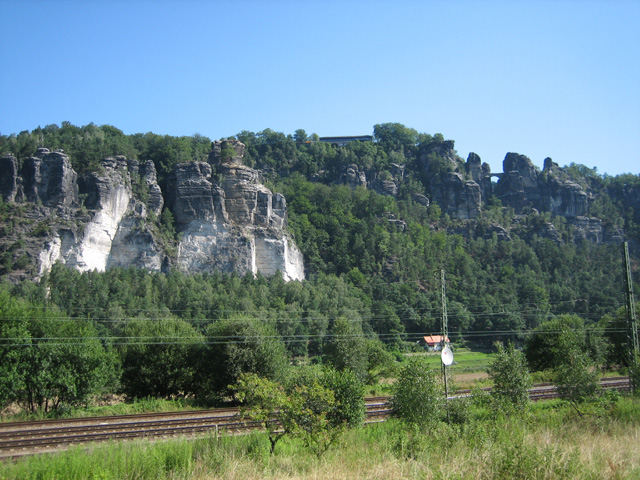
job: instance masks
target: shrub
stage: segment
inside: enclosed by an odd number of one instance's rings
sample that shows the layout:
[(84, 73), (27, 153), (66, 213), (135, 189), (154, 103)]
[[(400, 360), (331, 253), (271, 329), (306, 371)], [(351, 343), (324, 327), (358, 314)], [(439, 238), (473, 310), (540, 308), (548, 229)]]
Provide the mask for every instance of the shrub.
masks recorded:
[(516, 351), (512, 343), (509, 343), (506, 348), (501, 344), (497, 345), (498, 351), (489, 366), (487, 372), (493, 381), (493, 388), (491, 392), (492, 402), (495, 409), (507, 413), (520, 412), (524, 410), (528, 407), (530, 402), (528, 389), (531, 387), (531, 379), (527, 367), (527, 362), (522, 352)]
[(395, 414), (406, 423), (424, 427), (441, 421), (443, 417), (444, 393), (435, 373), (423, 359), (414, 358), (402, 369), (394, 386), (391, 402)]

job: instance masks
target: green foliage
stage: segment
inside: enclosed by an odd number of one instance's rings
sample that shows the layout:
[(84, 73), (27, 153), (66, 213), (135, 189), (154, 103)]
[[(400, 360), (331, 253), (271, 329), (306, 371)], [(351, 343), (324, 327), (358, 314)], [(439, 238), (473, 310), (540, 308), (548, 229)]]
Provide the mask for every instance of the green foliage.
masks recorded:
[(407, 127), (399, 123), (384, 123), (374, 125), (374, 137), (380, 143), (396, 147), (405, 146), (414, 146), (418, 141), (418, 133), (415, 129)]
[(62, 407), (87, 404), (92, 397), (115, 391), (119, 377), (118, 359), (112, 349), (102, 344), (97, 337), (97, 331), (89, 320), (63, 318), (57, 309), (50, 309), (9, 298), (3, 288), (0, 292), (0, 325), (1, 331), (0, 355), (2, 374), (0, 382), (0, 400), (4, 406), (9, 401), (15, 400), (29, 411), (56, 411)]
[(367, 372), (365, 382), (368, 385), (373, 385), (383, 378), (390, 377), (395, 374), (396, 368), (396, 363), (392, 354), (386, 350), (383, 344), (379, 340), (371, 339), (367, 339), (365, 342), (365, 349), (367, 357)]
[(204, 355), (200, 355), (200, 387), (206, 395), (225, 395), (229, 393), (229, 386), (236, 384), (242, 373), (252, 372), (275, 381), (281, 380), (284, 376), (288, 367), (287, 355), (284, 344), (272, 327), (255, 319), (238, 317), (213, 323), (206, 330), (205, 339), (207, 346)]
[(486, 370), (493, 382), (493, 387), (491, 393), (494, 409), (499, 412), (507, 414), (513, 413), (520, 414), (528, 408), (530, 402), (528, 391), (532, 383), (527, 367), (527, 363), (523, 353), (515, 350), (514, 344), (510, 343), (505, 347), (501, 344), (497, 344), (497, 353)]
[(579, 334), (573, 331), (564, 331), (559, 338), (559, 344), (562, 354), (554, 370), (554, 380), (559, 398), (569, 402), (578, 412), (581, 404), (595, 397), (600, 391), (600, 377), (596, 362), (584, 348)]
[(586, 331), (583, 319), (576, 315), (562, 315), (543, 323), (530, 334), (526, 340), (524, 352), (531, 369), (535, 371), (550, 369), (554, 368), (561, 364), (567, 354), (566, 349), (568, 345), (567, 339), (571, 338), (571, 344), (576, 343), (579, 349), (586, 352), (596, 365), (600, 365), (604, 358), (604, 346), (601, 330), (594, 328)]
[(26, 320), (33, 310), (26, 302), (12, 298), (6, 288), (0, 284), (0, 408), (3, 408), (16, 399), (18, 392), (24, 388), (24, 377), (21, 350), (29, 345), (31, 341)]
[(321, 378), (321, 384), (334, 393), (335, 401), (335, 406), (329, 415), (329, 419), (332, 425), (336, 427), (343, 425), (354, 427), (362, 425), (365, 417), (366, 409), (364, 397), (364, 387), (362, 382), (352, 371), (348, 370), (339, 371), (331, 369), (326, 369)]
[(196, 391), (197, 373), (194, 367), (204, 348), (203, 337), (190, 325), (183, 320), (169, 317), (155, 320), (137, 318), (131, 319), (122, 327), (121, 334), (125, 341), (119, 348), (122, 361), (122, 391), (130, 398), (158, 397), (167, 399), (192, 394)]
[[(271, 444), (270, 451), (273, 455), (277, 442), (286, 435), (301, 438), (303, 442), (317, 457), (321, 457), (341, 437), (345, 424), (360, 424), (364, 415), (364, 402), (361, 386), (358, 392), (357, 381), (353, 375), (335, 372), (328, 372), (323, 375), (324, 382), (314, 375), (306, 377), (303, 383), (293, 386), (286, 390), (276, 382), (261, 377), (255, 374), (242, 374), (237, 384), (230, 387), (236, 392), (236, 398), (242, 402), (241, 412), (243, 416), (253, 421), (261, 423), (267, 432)], [(330, 384), (335, 390), (325, 386), (321, 383)]]
[(309, 385), (296, 386), (290, 393), (289, 402), (283, 406), (280, 418), (284, 428), (295, 436), (300, 437), (305, 445), (319, 458), (333, 445), (338, 441), (343, 432), (343, 427), (334, 423), (331, 413), (335, 409), (336, 403), (334, 392), (314, 381)]
[(428, 364), (419, 358), (412, 358), (408, 364), (401, 370), (396, 382), (393, 387), (393, 392), (391, 402), (395, 414), (404, 422), (410, 425), (415, 425), (421, 428), (432, 426), (443, 419), (444, 411), (444, 392), (438, 380), (436, 372), (429, 368)]
[(358, 320), (349, 320), (343, 316), (335, 320), (332, 330), (332, 339), (326, 344), (324, 355), (325, 361), (336, 369), (341, 371), (346, 370), (353, 372), (358, 379), (363, 382), (367, 375), (367, 359), (366, 342), (364, 338), (360, 324)]
[(253, 422), (259, 422), (267, 433), (270, 441), (270, 453), (273, 454), (278, 441), (291, 431), (287, 429), (291, 426), (282, 420), (286, 418), (289, 399), (283, 387), (275, 382), (252, 373), (242, 373), (238, 379), (237, 384), (231, 387), (241, 405), (240, 410), (241, 415)]

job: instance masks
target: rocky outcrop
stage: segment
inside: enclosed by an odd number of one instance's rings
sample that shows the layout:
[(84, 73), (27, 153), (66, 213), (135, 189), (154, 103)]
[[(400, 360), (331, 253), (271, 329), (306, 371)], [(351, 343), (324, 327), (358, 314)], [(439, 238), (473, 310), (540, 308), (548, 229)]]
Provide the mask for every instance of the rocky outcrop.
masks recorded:
[(213, 165), (217, 165), (225, 163), (241, 164), (244, 156), (245, 146), (243, 143), (236, 140), (220, 140), (212, 142), (212, 149), (209, 155), (209, 162)]
[(482, 163), (480, 158), (476, 153), (471, 152), (468, 157), (465, 166), (467, 177), (474, 181), (480, 188), (482, 202), (486, 202), (492, 194), (491, 170), (488, 163)]
[(367, 180), (365, 172), (360, 170), (356, 164), (352, 164), (345, 168), (344, 172), (340, 176), (340, 183), (354, 188), (359, 186), (363, 187), (367, 187)]
[(18, 175), (18, 163), (16, 158), (10, 153), (0, 157), (0, 194), (4, 202), (11, 202), (15, 201), (18, 190), (18, 185), (17, 181)]
[[(31, 218), (24, 223), (24, 230), (15, 234), (30, 239), (28, 249), (37, 264), (35, 277), (41, 277), (56, 261), (81, 271), (95, 270), (102, 271), (111, 267), (135, 267), (157, 272), (175, 268), (191, 273), (217, 271), (271, 275), (281, 270), (285, 280), (304, 279), (303, 258), (287, 230), (286, 199), (280, 194), (274, 194), (260, 183), (257, 171), (239, 163), (244, 150), (244, 144), (233, 142), (214, 142), (210, 158), (214, 164), (195, 162), (178, 165), (169, 181), (168, 206), (173, 213), (178, 240), (174, 241), (160, 234), (159, 217), (164, 217), (165, 196), (158, 185), (154, 164), (150, 161), (140, 163), (120, 156), (103, 160), (98, 171), (78, 177), (64, 152), (39, 149), (37, 155), (26, 160), (20, 172), (15, 157), (7, 154), (0, 159), (0, 190), (3, 200), (9, 202), (24, 201)], [(29, 228), (38, 232), (30, 235)]]
[(22, 181), (26, 201), (37, 203), (50, 207), (70, 207), (78, 204), (78, 195), (77, 174), (73, 169), (67, 155), (61, 150), (51, 152), (45, 148), (39, 148), (36, 156), (28, 158), (25, 162), (22, 169)]
[[(301, 280), (305, 277), (302, 256), (292, 239), (286, 232), (286, 201), (282, 195), (273, 193), (258, 182), (258, 172), (242, 164), (223, 161), (214, 165), (215, 171), (209, 164), (199, 162), (178, 165), (173, 180), (175, 195), (173, 202), (173, 210), (180, 234), (176, 262), (177, 268), (186, 271), (217, 271), (273, 275), (279, 270), (286, 280)], [(213, 181), (213, 174), (222, 179), (220, 186)]]
[[(83, 271), (95, 270), (102, 271), (110, 267), (118, 266), (123, 267), (134, 266), (154, 271), (160, 270), (164, 256), (162, 250), (153, 237), (153, 227), (147, 224), (148, 206), (134, 194), (131, 175), (139, 173), (139, 164), (134, 161), (128, 161), (125, 157), (107, 158), (101, 162), (102, 171), (85, 175), (78, 183), (80, 195), (84, 201), (82, 207), (89, 212), (80, 230), (61, 228), (48, 241), (41, 259), (41, 273), (47, 270), (56, 261), (60, 261), (73, 268)], [(156, 213), (162, 208), (162, 203), (158, 204), (159, 199), (153, 198)], [(159, 187), (155, 184), (145, 192), (151, 199), (148, 190), (158, 191)], [(152, 172), (148, 172), (149, 178), (155, 178), (155, 168)]]
[[(465, 175), (465, 165), (455, 152), (453, 141), (442, 141), (420, 146), (420, 161), (425, 173), (427, 188), (430, 194), (430, 201), (438, 204), (443, 212), (454, 218), (466, 220), (477, 218), (481, 210), (482, 202), (482, 190), (479, 184)], [(474, 174), (483, 183), (482, 173), (475, 171), (475, 165), (471, 165), (468, 170), (474, 170), (470, 177)], [(474, 156), (471, 161), (476, 161)]]
[(555, 169), (556, 165), (549, 158), (545, 162), (545, 169), (541, 173), (528, 157), (514, 153), (508, 153), (503, 163), (504, 173), (498, 182), (495, 191), (496, 196), (506, 205), (513, 207), (517, 213), (532, 208), (542, 211), (548, 211), (555, 215), (572, 218), (588, 215), (588, 196), (583, 187), (567, 178), (561, 177)]
[(444, 212), (454, 218), (466, 220), (477, 218), (481, 210), (481, 190), (479, 185), (475, 182), (471, 180), (465, 181), (464, 177), (460, 174), (455, 172), (450, 172), (444, 177), (444, 181), (432, 185), (432, 200), (440, 205)]
[(396, 197), (398, 192), (398, 185), (396, 181), (392, 178), (379, 178), (374, 181), (373, 186), (374, 190), (378, 193), (382, 195), (386, 195)]

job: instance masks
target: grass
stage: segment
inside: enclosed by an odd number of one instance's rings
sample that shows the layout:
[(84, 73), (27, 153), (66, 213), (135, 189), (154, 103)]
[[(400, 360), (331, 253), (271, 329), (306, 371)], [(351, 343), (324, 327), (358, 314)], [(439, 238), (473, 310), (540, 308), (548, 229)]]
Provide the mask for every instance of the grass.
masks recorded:
[(144, 413), (180, 411), (201, 408), (201, 406), (193, 405), (188, 401), (184, 399), (168, 400), (152, 398), (140, 399), (133, 402), (114, 401), (104, 405), (94, 405), (86, 407), (74, 407), (57, 412), (30, 412), (23, 410), (16, 413), (4, 415), (0, 417), (0, 422), (24, 421), (54, 418), (80, 418), (98, 416), (121, 415)]
[(133, 442), (78, 448), (55, 455), (45, 455), (0, 465), (0, 479), (161, 479), (231, 480), (274, 479), (513, 479), (625, 479), (640, 478), (640, 400), (623, 398), (606, 410), (606, 415), (578, 417), (560, 402), (547, 402), (534, 405), (529, 415), (503, 418), (476, 412), (471, 421), (463, 425), (438, 424), (417, 434), (396, 421), (350, 430), (343, 437), (342, 444), (332, 448), (320, 460), (294, 439), (280, 442), (273, 457), (268, 455), (268, 442), (263, 434), (216, 439), (180, 440), (159, 443)]
[[(467, 351), (454, 351), (454, 364), (451, 368), (453, 373), (470, 373), (474, 372), (485, 371), (495, 354), (488, 353)], [(440, 352), (428, 355), (427, 360), (433, 368), (440, 368), (441, 362)]]

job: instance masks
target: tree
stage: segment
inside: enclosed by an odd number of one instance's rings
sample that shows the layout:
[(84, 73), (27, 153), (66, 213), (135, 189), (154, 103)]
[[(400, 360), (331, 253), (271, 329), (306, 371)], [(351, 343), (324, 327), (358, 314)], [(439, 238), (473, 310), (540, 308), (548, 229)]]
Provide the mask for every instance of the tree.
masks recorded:
[(192, 326), (180, 319), (169, 317), (157, 320), (151, 319), (131, 319), (124, 328), (122, 333), (127, 340), (121, 348), (122, 366), (122, 391), (130, 398), (159, 397), (168, 398), (188, 395), (194, 393), (197, 377), (196, 360), (203, 350), (203, 336), (194, 330)]
[(30, 307), (26, 302), (12, 298), (4, 285), (0, 287), (0, 408), (3, 408), (16, 399), (17, 392), (24, 387), (24, 371), (20, 362), (21, 352), (24, 348), (28, 347), (31, 341), (27, 325), (27, 319), (31, 312)]
[(587, 351), (583, 350), (581, 339), (575, 332), (567, 331), (562, 334), (558, 341), (563, 353), (558, 364), (554, 369), (553, 381), (557, 388), (558, 396), (572, 405), (577, 412), (581, 413), (579, 405), (596, 396), (600, 391), (599, 372), (596, 364)]
[(242, 373), (252, 372), (269, 379), (277, 381), (283, 378), (288, 366), (288, 359), (284, 343), (271, 326), (263, 323), (259, 320), (247, 318), (232, 318), (213, 323), (208, 327), (205, 336), (207, 347), (200, 366), (202, 392), (206, 395), (225, 395), (230, 393), (230, 386), (235, 385)]
[(438, 381), (436, 372), (430, 369), (427, 363), (423, 359), (412, 358), (408, 364), (402, 369), (394, 386), (391, 402), (395, 415), (408, 424), (420, 427), (425, 427), (438, 422), (443, 418), (444, 391)]
[[(346, 424), (361, 421), (365, 411), (360, 412), (358, 396), (354, 394), (352, 387), (357, 381), (351, 372), (334, 372), (323, 378), (336, 387), (336, 391), (324, 386), (318, 376), (312, 374), (305, 377), (300, 377), (303, 381), (300, 385), (292, 386), (286, 389), (277, 382), (264, 378), (252, 373), (241, 374), (237, 383), (232, 388), (238, 400), (242, 402), (241, 413), (244, 417), (261, 424), (266, 431), (270, 442), (270, 453), (273, 454), (278, 441), (288, 435), (300, 437), (307, 447), (320, 457), (338, 440)], [(364, 402), (360, 391), (360, 398), (364, 408)]]
[(415, 129), (407, 127), (399, 123), (385, 123), (374, 125), (374, 136), (377, 141), (383, 144), (398, 147), (404, 145), (409, 146), (413, 146), (416, 144), (418, 137), (418, 133)]
[(242, 373), (239, 378), (237, 383), (233, 388), (236, 398), (241, 402), (240, 411), (241, 415), (251, 421), (260, 423), (267, 433), (270, 443), (270, 453), (273, 454), (278, 441), (286, 435), (291, 433), (288, 428), (290, 424), (283, 420), (288, 412), (288, 397), (282, 386), (275, 382), (252, 373)]
[(18, 401), (27, 409), (31, 411), (41, 410), (45, 412), (58, 410), (62, 406), (86, 405), (91, 397), (116, 389), (119, 376), (119, 366), (115, 352), (103, 346), (94, 327), (89, 321), (81, 319), (70, 319), (64, 322), (59, 321), (61, 312), (41, 310), (41, 314), (33, 313), (27, 324), (31, 340), (30, 345), (20, 350), (19, 360), (24, 376), (23, 388), (17, 394)]
[(377, 383), (380, 379), (392, 374), (396, 370), (395, 361), (393, 355), (387, 351), (381, 341), (374, 339), (367, 339), (365, 343), (365, 347), (367, 358), (367, 371), (365, 383), (371, 385)]
[(351, 427), (362, 425), (366, 412), (366, 408), (364, 396), (364, 388), (363, 384), (353, 371), (349, 370), (338, 371), (330, 368), (324, 370), (321, 379), (321, 385), (332, 391), (335, 398), (335, 406), (330, 413), (329, 420), (334, 427), (339, 427), (342, 425), (347, 425)]
[(305, 130), (303, 129), (297, 129), (294, 134), (293, 136), (294, 140), (298, 143), (302, 143), (306, 141), (307, 141), (308, 138)]
[(530, 402), (528, 389), (531, 387), (531, 379), (527, 367), (527, 363), (523, 353), (515, 350), (514, 345), (510, 342), (506, 348), (501, 343), (496, 346), (498, 350), (487, 371), (494, 384), (490, 394), (494, 400), (494, 407), (498, 410), (507, 413), (517, 413), (521, 412), (527, 408)]
[(335, 320), (332, 332), (332, 339), (327, 344), (325, 348), (325, 358), (327, 362), (337, 370), (351, 370), (361, 380), (366, 379), (367, 357), (366, 346), (361, 327), (359, 322), (351, 321), (344, 317), (340, 317)]
[(585, 329), (584, 321), (579, 316), (572, 314), (564, 314), (543, 323), (531, 333), (525, 342), (524, 352), (530, 367), (534, 371), (552, 369), (560, 365), (566, 354), (564, 350), (566, 346), (564, 340), (569, 332), (573, 332), (574, 341), (579, 345), (580, 349), (586, 352), (598, 365), (604, 357), (604, 343), (599, 329), (592, 328), (589, 332)]
[(304, 445), (308, 448), (319, 458), (340, 438), (344, 428), (343, 424), (336, 424), (331, 415), (336, 406), (335, 394), (315, 380), (311, 384), (298, 386), (289, 393), (288, 401), (281, 410), (280, 417), (284, 428), (302, 439)]

